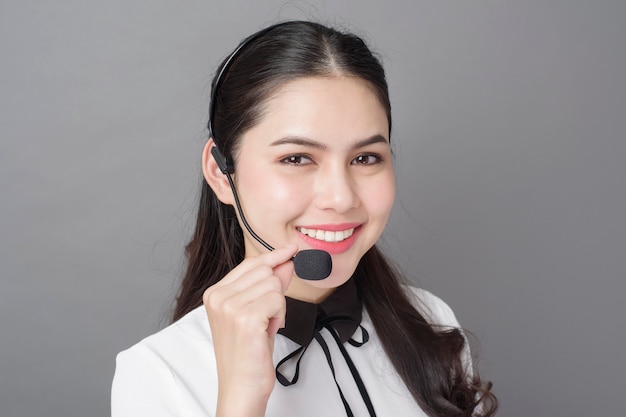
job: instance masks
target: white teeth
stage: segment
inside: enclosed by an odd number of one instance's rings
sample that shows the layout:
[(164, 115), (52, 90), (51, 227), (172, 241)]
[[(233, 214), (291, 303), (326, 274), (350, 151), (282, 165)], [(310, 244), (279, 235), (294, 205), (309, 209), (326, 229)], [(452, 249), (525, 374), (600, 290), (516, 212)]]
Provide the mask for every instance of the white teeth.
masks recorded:
[(329, 242), (339, 242), (344, 240), (352, 235), (354, 231), (354, 228), (349, 229), (341, 231), (328, 231), (316, 229), (309, 229), (302, 227), (297, 229), (302, 233), (312, 238)]

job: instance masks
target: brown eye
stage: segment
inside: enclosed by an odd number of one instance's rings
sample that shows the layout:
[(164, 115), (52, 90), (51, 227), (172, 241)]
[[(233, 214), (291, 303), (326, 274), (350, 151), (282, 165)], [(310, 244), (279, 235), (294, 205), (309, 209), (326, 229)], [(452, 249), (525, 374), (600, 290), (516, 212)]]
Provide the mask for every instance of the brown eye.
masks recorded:
[(287, 164), (296, 166), (301, 165), (306, 165), (312, 163), (311, 159), (303, 155), (291, 155), (282, 159), (281, 162)]
[(381, 161), (381, 159), (379, 156), (372, 154), (364, 154), (357, 156), (353, 161), (354, 166), (355, 165), (370, 165), (375, 164)]

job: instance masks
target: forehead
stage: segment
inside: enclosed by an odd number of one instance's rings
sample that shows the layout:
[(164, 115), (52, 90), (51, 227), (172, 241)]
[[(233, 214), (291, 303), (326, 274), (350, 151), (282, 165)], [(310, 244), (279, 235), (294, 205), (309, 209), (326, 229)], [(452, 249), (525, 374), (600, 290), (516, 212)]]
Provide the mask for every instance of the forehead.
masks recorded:
[(309, 77), (292, 80), (278, 87), (265, 103), (259, 123), (244, 134), (243, 138), (261, 135), (272, 140), (282, 136), (295, 135), (310, 137), (317, 140), (343, 139), (348, 140), (357, 140), (376, 135), (381, 135), (388, 139), (389, 126), (385, 109), (371, 85), (358, 77), (338, 76), (336, 77)]

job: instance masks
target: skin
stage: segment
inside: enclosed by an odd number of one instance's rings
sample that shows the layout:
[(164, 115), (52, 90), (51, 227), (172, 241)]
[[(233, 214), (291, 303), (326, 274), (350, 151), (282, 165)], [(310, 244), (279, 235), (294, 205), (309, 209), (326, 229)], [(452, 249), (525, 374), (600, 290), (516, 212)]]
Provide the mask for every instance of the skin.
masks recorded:
[[(203, 298), (214, 340), (219, 385), (217, 416), (262, 416), (275, 383), (272, 355), (275, 333), (284, 325), (285, 295), (317, 304), (350, 278), (363, 254), (373, 246), (383, 231), (393, 204), (395, 189), (392, 158), (388, 134), (389, 128), (385, 110), (367, 83), (358, 78), (338, 76), (302, 78), (286, 83), (269, 99), (261, 122), (243, 134), (236, 156), (234, 180), (247, 219), (254, 231), (277, 249), (270, 253), (244, 231), (246, 259), (219, 282), (206, 291)], [(321, 281), (305, 281), (294, 275), (291, 258), (299, 249), (323, 248), (332, 254), (333, 268), (330, 277)], [(206, 180), (223, 203), (234, 205), (234, 198), (226, 177), (220, 172), (209, 151), (214, 143), (210, 138), (203, 153), (203, 169)], [(301, 227), (334, 231), (355, 230), (349, 238), (339, 243), (319, 242), (302, 233)]]

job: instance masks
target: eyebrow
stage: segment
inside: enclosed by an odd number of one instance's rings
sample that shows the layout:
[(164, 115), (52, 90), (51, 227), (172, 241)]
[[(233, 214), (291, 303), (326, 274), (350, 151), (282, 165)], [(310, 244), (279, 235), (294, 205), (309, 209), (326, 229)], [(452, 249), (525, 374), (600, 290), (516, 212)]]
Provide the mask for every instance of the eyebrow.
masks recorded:
[[(310, 147), (322, 150), (327, 150), (327, 146), (324, 144), (308, 138), (299, 136), (286, 136), (271, 143), (270, 146), (276, 146), (288, 144)], [(370, 145), (378, 143), (390, 143), (384, 136), (377, 134), (367, 138), (359, 141), (355, 143), (352, 147), (352, 149), (358, 149)]]

